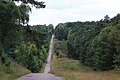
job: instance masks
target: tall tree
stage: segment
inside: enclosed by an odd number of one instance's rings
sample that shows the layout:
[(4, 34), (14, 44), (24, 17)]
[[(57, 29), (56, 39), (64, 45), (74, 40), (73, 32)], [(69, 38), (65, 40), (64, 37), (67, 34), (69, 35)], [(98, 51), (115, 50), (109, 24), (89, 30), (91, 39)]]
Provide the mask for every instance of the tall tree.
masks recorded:
[(33, 5), (37, 8), (45, 8), (46, 6), (43, 1), (39, 2), (34, 0), (13, 0), (11, 1), (15, 1), (19, 2), (20, 1), (24, 3), (24, 4), (28, 4), (29, 3)]

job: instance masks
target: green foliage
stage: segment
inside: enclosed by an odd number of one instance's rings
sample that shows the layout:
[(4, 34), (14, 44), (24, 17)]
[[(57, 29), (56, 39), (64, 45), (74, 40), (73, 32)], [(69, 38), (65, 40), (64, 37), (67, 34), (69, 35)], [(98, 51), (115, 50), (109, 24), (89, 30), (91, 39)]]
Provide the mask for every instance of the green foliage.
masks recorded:
[(55, 53), (57, 57), (63, 57), (67, 56), (67, 42), (65, 41), (56, 41), (54, 45), (54, 53)]
[(61, 52), (61, 48), (62, 44), (61, 46), (60, 42), (58, 42), (54, 44), (55, 48), (54, 46), (54, 51), (57, 56), (59, 56)]
[(38, 54), (37, 48), (36, 48), (35, 44), (33, 44), (29, 42), (30, 43), (24, 44), (25, 43), (21, 44), (18, 48), (16, 48), (15, 52), (16, 56), (16, 60), (20, 62), (19, 63), (23, 64), (23, 65), (29, 69), (34, 72), (38, 69), (36, 65), (39, 65), (41, 63), (37, 63), (36, 59), (38, 59), (34, 56)]
[[(53, 25), (50, 24), (50, 25), (47, 26), (46, 25), (35, 25), (35, 26), (32, 26), (30, 27), (31, 28), (31, 32), (30, 33), (28, 32), (29, 34), (27, 35), (28, 37), (25, 37), (31, 41), (32, 40), (37, 45), (38, 48), (41, 48), (41, 45), (44, 45), (45, 48), (46, 48), (46, 50), (48, 51), (48, 48), (49, 48), (49, 43), (53, 33)], [(31, 38), (31, 39), (29, 39), (29, 38)], [(30, 37), (29, 36), (30, 36)], [(29, 38), (28, 37), (29, 37)]]
[(30, 73), (30, 71), (25, 68), (24, 67), (17, 64), (16, 63), (11, 61), (11, 63), (10, 67), (8, 67), (5, 65), (1, 63), (1, 60), (0, 63), (0, 80), (12, 80), (16, 79), (16, 78), (24, 75)]
[(66, 40), (67, 39), (67, 35), (68, 33), (67, 29), (64, 24), (61, 23), (56, 26), (55, 35), (58, 40)]
[(35, 0), (11, 0), (13, 1), (17, 1), (17, 2), (21, 1), (22, 3), (27, 4), (29, 3), (33, 5), (37, 8), (45, 8), (47, 6), (43, 4), (45, 3), (43, 1), (39, 2)]
[[(47, 52), (49, 47), (49, 42), (53, 32), (53, 25), (51, 24), (47, 26), (45, 25), (38, 25), (30, 26), (28, 25), (29, 19), (29, 13), (31, 10), (29, 6), (27, 4), (29, 3), (33, 5), (37, 8), (43, 8), (45, 7), (44, 2), (40, 2), (32, 0), (0, 0), (0, 58), (3, 64), (7, 65), (5, 66), (10, 66), (10, 62), (11, 60), (15, 61), (29, 69), (33, 72), (38, 72), (41, 68), (42, 65), (45, 61), (47, 56)], [(14, 1), (20, 1), (23, 3), (19, 6), (17, 6)]]
[[(22, 40), (23, 35), (23, 31), (20, 24), (25, 22), (27, 18), (28, 20), (29, 16), (27, 16), (29, 11), (26, 7), (16, 6), (14, 2), (2, 0), (0, 2), (0, 16), (1, 14), (0, 20), (0, 24), (1, 22), (0, 27), (0, 56), (3, 64), (4, 64), (9, 67), (10, 65), (10, 59), (8, 58), (13, 57), (12, 53), (15, 49), (16, 45), (18, 45), (22, 42), (23, 38)], [(23, 21), (22, 18), (21, 14), (24, 14), (24, 18), (25, 17)], [(22, 13), (22, 9), (24, 9), (27, 11), (23, 11)]]
[(40, 53), (40, 56), (39, 56), (42, 61), (45, 62), (47, 57), (47, 52), (45, 48), (44, 47), (43, 45)]
[[(105, 70), (114, 69), (115, 67), (118, 68), (120, 67), (120, 33), (120, 16), (118, 13), (118, 15), (111, 19), (110, 19), (108, 15), (106, 15), (104, 20), (102, 20), (95, 22), (94, 21), (90, 22), (80, 22), (66, 23), (62, 24), (62, 27), (64, 27), (64, 30), (62, 31), (61, 26), (57, 26), (55, 30), (56, 34), (57, 34), (56, 37), (59, 40), (63, 40), (58, 38), (64, 37), (65, 34), (66, 36), (66, 33), (63, 32), (66, 28), (67, 33), (67, 44), (68, 52), (67, 56), (71, 58), (78, 59), (85, 65), (90, 67), (95, 70)], [(61, 29), (58, 31), (59, 27)]]
[(23, 65), (27, 68), (33, 72), (38, 72), (41, 68), (44, 61), (45, 63), (45, 60), (47, 56), (47, 52), (45, 48), (43, 46), (42, 49), (43, 50), (39, 51), (34, 43), (31, 43), (29, 42), (25, 44), (26, 43), (24, 43), (17, 47), (15, 51), (16, 59), (19, 63)]

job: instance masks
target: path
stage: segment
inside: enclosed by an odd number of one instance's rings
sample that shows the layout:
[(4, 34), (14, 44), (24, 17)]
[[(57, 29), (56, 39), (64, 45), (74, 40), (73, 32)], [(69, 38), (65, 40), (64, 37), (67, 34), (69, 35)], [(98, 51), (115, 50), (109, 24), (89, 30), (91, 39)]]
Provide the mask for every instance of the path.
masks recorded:
[(31, 73), (22, 77), (21, 77), (15, 80), (65, 80), (63, 78), (55, 76), (55, 75), (47, 73), (50, 71), (50, 64), (52, 53), (52, 49), (53, 43), (52, 45), (54, 36), (53, 34), (52, 36), (49, 49), (49, 54), (47, 59), (47, 63), (45, 67), (44, 73)]

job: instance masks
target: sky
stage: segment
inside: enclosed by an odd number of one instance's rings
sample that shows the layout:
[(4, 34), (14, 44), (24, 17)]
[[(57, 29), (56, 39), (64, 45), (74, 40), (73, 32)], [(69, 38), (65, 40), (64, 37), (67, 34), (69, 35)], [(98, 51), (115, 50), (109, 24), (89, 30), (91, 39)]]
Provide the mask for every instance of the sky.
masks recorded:
[[(120, 13), (120, 0), (43, 0), (44, 1), (46, 5), (46, 8), (42, 9), (37, 9), (33, 7), (32, 10), (32, 12), (30, 14), (30, 19), (29, 24), (32, 25), (43, 24), (41, 25), (46, 24), (46, 25), (50, 24), (53, 24), (55, 26), (59, 23), (71, 22), (82, 21), (95, 21), (103, 19), (105, 15), (109, 15), (110, 18), (111, 16), (111, 18), (115, 16), (119, 13)], [(42, 1), (42, 0), (38, 0), (38, 1)]]

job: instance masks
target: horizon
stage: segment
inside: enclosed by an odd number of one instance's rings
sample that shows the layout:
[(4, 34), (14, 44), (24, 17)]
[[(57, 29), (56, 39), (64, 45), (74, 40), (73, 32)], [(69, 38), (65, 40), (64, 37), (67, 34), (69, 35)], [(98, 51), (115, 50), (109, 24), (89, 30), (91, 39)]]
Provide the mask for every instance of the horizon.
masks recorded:
[[(46, 4), (46, 8), (41, 9), (37, 9), (34, 7), (32, 7), (32, 12), (30, 14), (30, 19), (29, 24), (32, 25), (37, 25), (41, 24), (42, 25), (47, 24), (45, 25), (53, 24), (55, 26), (60, 23), (73, 22), (82, 21), (80, 22), (91, 21), (98, 21), (104, 18), (105, 15), (107, 15), (111, 18), (115, 16), (119, 13), (120, 13), (120, 7), (117, 7), (120, 5), (120, 1), (118, 0), (109, 0), (111, 1), (107, 0), (102, 1), (100, 0), (86, 0), (82, 1), (78, 0), (64, 0), (64, 1), (62, 0), (58, 1), (54, 0), (48, 1), (50, 0), (44, 0), (45, 4)], [(40, 1), (42, 0), (37, 0)]]

